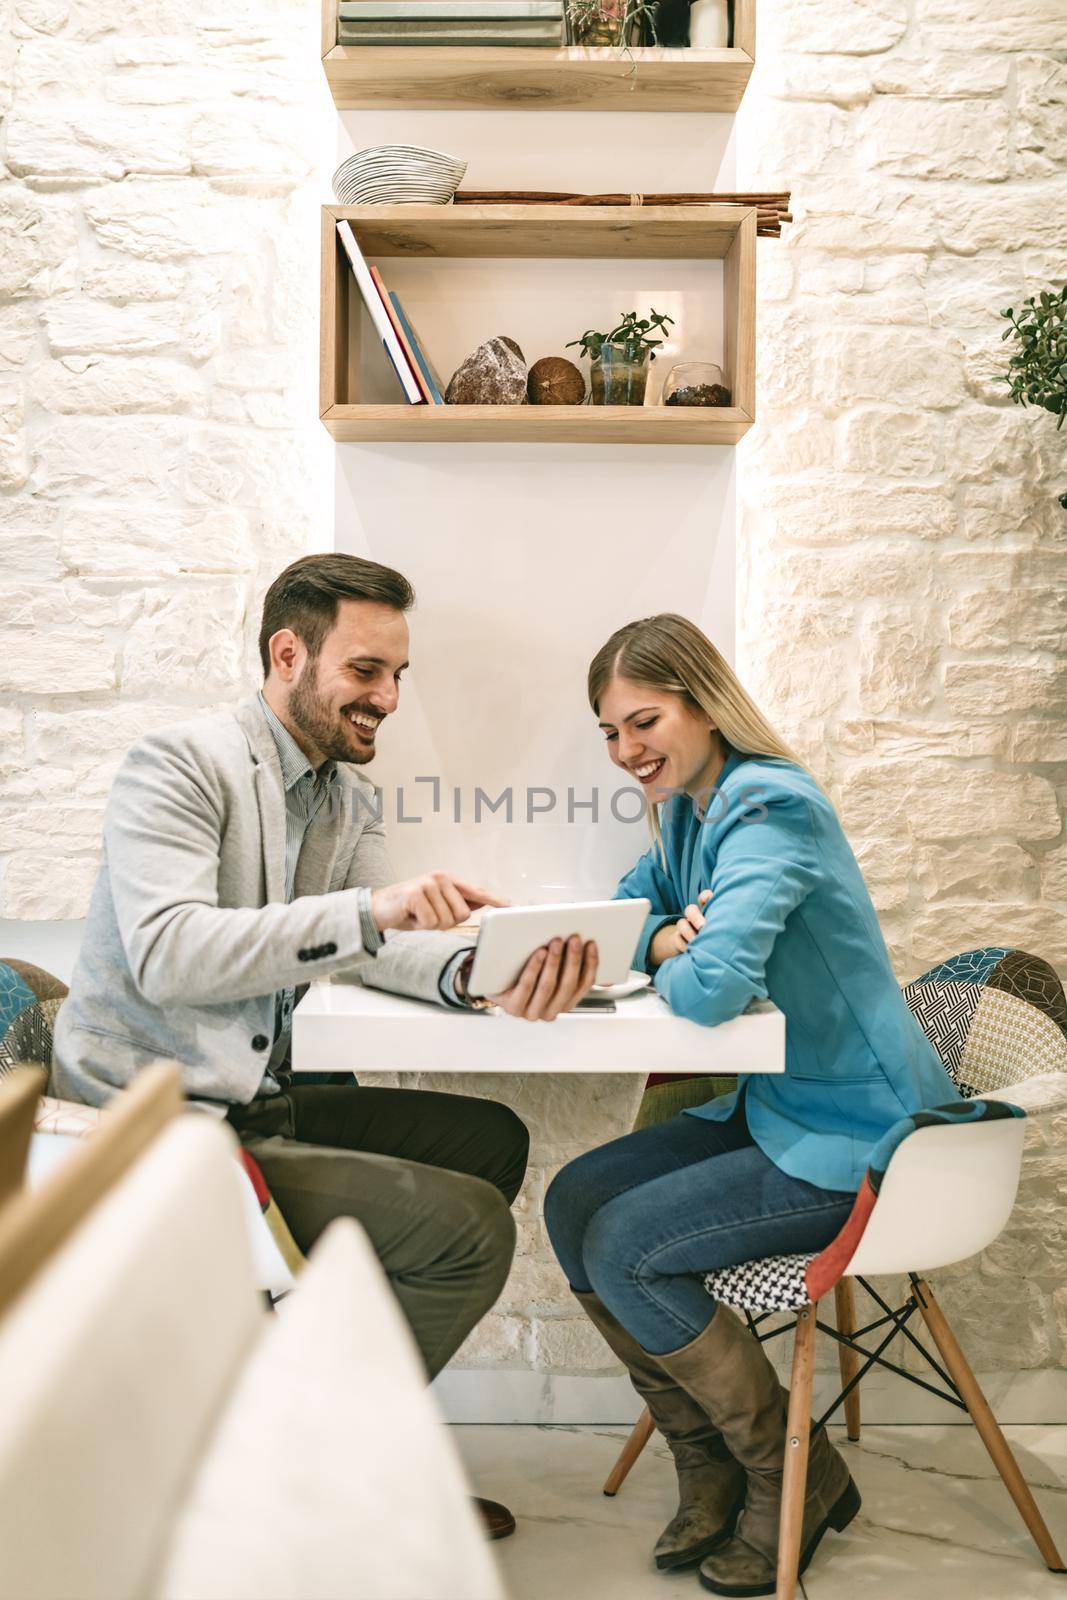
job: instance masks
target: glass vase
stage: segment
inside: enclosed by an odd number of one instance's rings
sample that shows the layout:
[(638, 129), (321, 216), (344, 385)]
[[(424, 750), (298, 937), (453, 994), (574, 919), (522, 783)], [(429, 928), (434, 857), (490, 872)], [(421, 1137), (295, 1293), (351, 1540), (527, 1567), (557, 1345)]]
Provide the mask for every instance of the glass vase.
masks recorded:
[(590, 362), (591, 403), (598, 405), (643, 405), (647, 382), (650, 350), (646, 348), (603, 345), (599, 356)]
[(722, 369), (716, 364), (708, 362), (685, 362), (674, 365), (667, 376), (663, 390), (663, 404), (674, 406), (729, 406), (731, 402), (730, 390), (724, 385)]
[(574, 44), (588, 48), (623, 47), (641, 42), (641, 21), (629, 15), (629, 0), (599, 0), (599, 4), (572, 16), (571, 29)]

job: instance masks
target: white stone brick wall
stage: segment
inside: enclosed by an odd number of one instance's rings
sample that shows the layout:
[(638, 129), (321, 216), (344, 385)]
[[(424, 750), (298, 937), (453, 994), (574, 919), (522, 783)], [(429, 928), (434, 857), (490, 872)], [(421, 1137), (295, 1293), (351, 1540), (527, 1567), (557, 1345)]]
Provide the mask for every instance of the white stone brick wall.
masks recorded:
[[(949, 951), (1001, 939), (1042, 952), (1067, 973), (1067, 755), (1063, 572), (1067, 519), (1055, 503), (1067, 456), (1050, 418), (1012, 408), (993, 379), (1003, 359), (997, 310), (1064, 273), (1067, 247), (1067, 12), (1055, 0), (763, 0), (759, 67), (741, 116), (741, 186), (791, 187), (797, 220), (784, 241), (760, 244), (759, 424), (741, 449), (740, 672), (757, 699), (823, 776), (862, 861), (902, 981)], [(319, 509), (326, 444), (314, 421), (317, 164), (329, 166), (333, 128), (324, 118), (313, 0), (217, 0), (205, 11), (168, 0), (0, 0), (0, 572), (0, 916), (43, 920), (81, 915), (94, 868), (103, 798), (118, 757), (136, 735), (194, 707), (232, 700), (250, 679), (256, 599), (284, 560), (329, 540)], [(518, 1206), (520, 1252), (506, 1294), (460, 1356), (467, 1366), (595, 1375), (614, 1371), (605, 1348), (573, 1311), (543, 1232), (544, 1186), (567, 1157), (629, 1128), (638, 1092), (631, 1079), (500, 1080), (483, 1086), (518, 1108), (534, 1134), (531, 1177)], [(1067, 1292), (1061, 1287), (1065, 1120), (1031, 1128), (1032, 1150), (1015, 1223), (981, 1262), (945, 1275), (947, 1306), (977, 1367), (1049, 1366), (1067, 1351)]]
[(254, 631), (259, 591), (285, 561), (331, 541), (325, 478), (312, 464), (329, 447), (315, 420), (318, 165), (328, 161), (333, 124), (318, 63), (318, 16), (309, 0), (228, 0), (193, 8), (167, 0), (1, 0), (0, 48), (0, 583), (0, 917), (58, 920), (83, 915), (97, 855), (103, 800), (118, 758), (138, 734), (202, 706), (233, 700), (255, 677)]

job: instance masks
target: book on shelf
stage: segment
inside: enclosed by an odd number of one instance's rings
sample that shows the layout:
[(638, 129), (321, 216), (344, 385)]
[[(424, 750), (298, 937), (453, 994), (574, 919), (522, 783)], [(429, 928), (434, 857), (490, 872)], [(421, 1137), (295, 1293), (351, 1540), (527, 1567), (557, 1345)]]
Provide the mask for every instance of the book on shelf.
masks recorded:
[(508, 19), (480, 21), (387, 20), (347, 23), (340, 23), (337, 41), (342, 44), (488, 44), (515, 45), (560, 44), (564, 39), (563, 17), (552, 19)]
[(341, 21), (356, 22), (372, 20), (390, 20), (413, 19), (473, 21), (515, 19), (553, 20), (562, 17), (563, 0), (341, 0), (337, 15)]
[(395, 298), (387, 289), (378, 267), (371, 266), (370, 271), (372, 279), (381, 297), (384, 308), (417, 383), (425, 404), (442, 404), (443, 400), (438, 392), (436, 399), (423, 370), (423, 363), (419, 361), (398, 313)]
[(338, 16), (338, 42), (344, 44), (385, 45), (498, 45), (558, 46), (563, 42), (565, 28), (563, 0), (341, 0)]
[(338, 34), (338, 44), (343, 46), (392, 48), (407, 47), (472, 47), (559, 48), (564, 42), (562, 28), (558, 25), (552, 29), (527, 33), (512, 31), (504, 32), (487, 27), (472, 31), (455, 31), (427, 30), (414, 33), (372, 29), (347, 30)]
[(337, 231), (349, 260), (357, 286), (372, 322), (380, 338), (409, 404), (426, 404), (427, 396), (396, 332), (370, 268), (359, 246), (349, 222), (341, 219), (337, 224)]
[(390, 291), (389, 298), (398, 318), (408, 345), (420, 369), (435, 404), (444, 404), (444, 390), (446, 386), (426, 353), (425, 346), (419, 338), (410, 319), (405, 312), (396, 293)]

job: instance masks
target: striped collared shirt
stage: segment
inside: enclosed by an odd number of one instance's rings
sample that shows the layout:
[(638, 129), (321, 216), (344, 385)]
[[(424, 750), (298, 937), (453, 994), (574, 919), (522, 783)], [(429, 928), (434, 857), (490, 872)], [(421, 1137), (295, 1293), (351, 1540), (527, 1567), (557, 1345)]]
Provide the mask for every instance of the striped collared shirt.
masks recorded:
[[(292, 902), (298, 860), (307, 829), (329, 799), (331, 788), (337, 777), (336, 763), (328, 760), (316, 773), (303, 751), (260, 693), (259, 701), (278, 753), (285, 796), (285, 847), (284, 878), (286, 903)], [(275, 1015), (275, 1039), (268, 1065), (259, 1093), (276, 1093), (279, 1087), (273, 1071), (285, 1060), (288, 1049), (295, 989), (287, 989), (276, 994)]]
[[(285, 902), (292, 902), (298, 859), (307, 829), (328, 800), (331, 787), (337, 780), (336, 762), (328, 761), (316, 774), (304, 753), (260, 693), (259, 701), (279, 755), (286, 805)], [(281, 1090), (274, 1070), (282, 1065), (288, 1053), (295, 989), (286, 989), (276, 996), (274, 1045), (258, 1094), (274, 1094)], [(441, 997), (447, 1005), (462, 1008), (468, 1003), (460, 997), (456, 986), (459, 969), (468, 952), (462, 951), (450, 959), (439, 978)]]

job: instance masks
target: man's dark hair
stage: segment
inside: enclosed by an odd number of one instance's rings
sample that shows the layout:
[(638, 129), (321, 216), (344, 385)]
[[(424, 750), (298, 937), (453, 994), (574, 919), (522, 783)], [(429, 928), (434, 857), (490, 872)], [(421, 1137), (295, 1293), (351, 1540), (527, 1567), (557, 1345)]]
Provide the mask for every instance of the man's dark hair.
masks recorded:
[(315, 659), (335, 622), (339, 602), (347, 599), (387, 605), (403, 613), (415, 604), (414, 590), (400, 573), (377, 563), (346, 554), (326, 553), (306, 556), (292, 563), (273, 582), (265, 595), (259, 638), (259, 649), (265, 677), (269, 676), (270, 664), (269, 639), (281, 629), (290, 628), (303, 642), (310, 658)]

